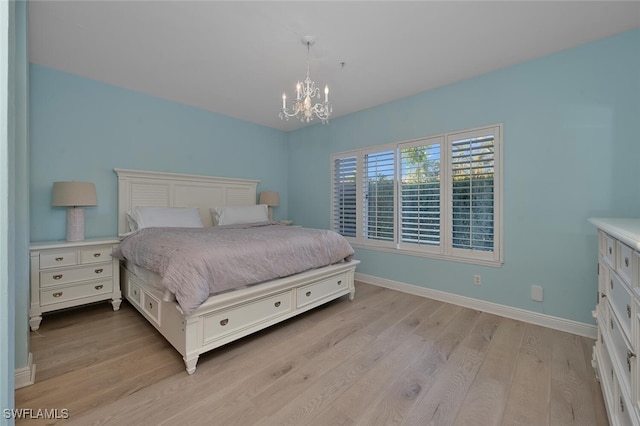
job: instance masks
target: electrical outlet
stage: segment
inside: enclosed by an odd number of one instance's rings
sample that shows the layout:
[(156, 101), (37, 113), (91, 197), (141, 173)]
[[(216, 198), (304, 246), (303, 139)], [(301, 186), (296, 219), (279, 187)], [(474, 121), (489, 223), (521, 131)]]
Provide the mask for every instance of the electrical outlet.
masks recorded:
[(543, 300), (543, 288), (540, 286), (536, 285), (532, 285), (531, 288), (531, 299), (535, 301), (542, 302)]
[(481, 276), (479, 275), (474, 275), (473, 278), (474, 285), (481, 285), (482, 281), (481, 280)]

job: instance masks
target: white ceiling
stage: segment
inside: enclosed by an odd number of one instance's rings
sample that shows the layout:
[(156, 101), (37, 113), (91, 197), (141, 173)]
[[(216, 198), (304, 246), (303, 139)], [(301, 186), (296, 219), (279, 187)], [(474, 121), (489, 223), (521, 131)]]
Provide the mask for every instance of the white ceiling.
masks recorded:
[(306, 71), (306, 48), (300, 41), (303, 35), (314, 35), (317, 41), (311, 48), (311, 78), (321, 85), (328, 84), (335, 117), (350, 113), (556, 52), (595, 40), (640, 27), (640, 1), (496, 1), (364, 1), (359, 2), (313, 1), (288, 2), (204, 1), (29, 1), (29, 52), (30, 62), (282, 130), (290, 130), (303, 126), (298, 120), (281, 121), (278, 116), (283, 91), (290, 98), (294, 93), (296, 81), (304, 79)]

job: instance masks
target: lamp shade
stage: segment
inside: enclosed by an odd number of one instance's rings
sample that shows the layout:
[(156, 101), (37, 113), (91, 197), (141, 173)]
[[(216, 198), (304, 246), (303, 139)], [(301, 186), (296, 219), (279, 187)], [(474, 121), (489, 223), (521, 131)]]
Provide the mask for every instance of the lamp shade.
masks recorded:
[(51, 205), (55, 207), (86, 206), (97, 206), (97, 197), (94, 183), (70, 181), (72, 182), (53, 182), (52, 199)]
[(278, 192), (270, 191), (264, 191), (266, 192), (261, 192), (260, 195), (259, 204), (265, 204), (270, 207), (279, 205), (279, 196)]

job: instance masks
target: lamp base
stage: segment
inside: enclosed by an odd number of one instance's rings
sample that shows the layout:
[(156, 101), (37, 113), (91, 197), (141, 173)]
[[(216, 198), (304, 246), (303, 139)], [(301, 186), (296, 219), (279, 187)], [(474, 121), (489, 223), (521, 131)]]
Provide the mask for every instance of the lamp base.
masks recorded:
[(84, 209), (81, 207), (69, 207), (67, 210), (67, 224), (66, 241), (82, 241), (85, 239), (84, 232)]

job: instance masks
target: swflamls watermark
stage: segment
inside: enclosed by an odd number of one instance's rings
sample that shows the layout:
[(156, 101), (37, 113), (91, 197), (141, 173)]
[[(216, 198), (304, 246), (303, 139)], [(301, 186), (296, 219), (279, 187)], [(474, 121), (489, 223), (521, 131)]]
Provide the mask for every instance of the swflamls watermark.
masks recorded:
[(69, 410), (65, 408), (59, 409), (42, 409), (22, 408), (17, 409), (3, 409), (3, 417), (6, 419), (47, 419), (49, 420), (54, 419), (69, 419)]

